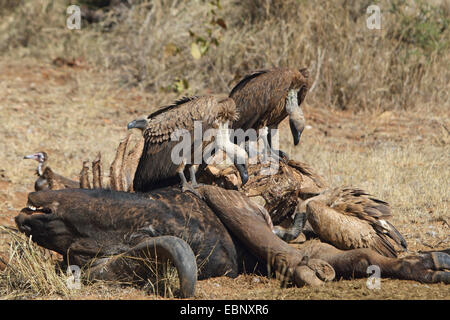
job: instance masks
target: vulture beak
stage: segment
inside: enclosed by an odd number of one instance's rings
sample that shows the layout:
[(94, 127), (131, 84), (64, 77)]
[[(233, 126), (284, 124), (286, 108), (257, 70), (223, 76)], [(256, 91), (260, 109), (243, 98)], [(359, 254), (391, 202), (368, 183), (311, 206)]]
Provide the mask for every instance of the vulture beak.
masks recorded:
[(246, 167), (244, 164), (240, 164), (236, 161), (234, 164), (237, 169), (239, 172), (241, 179), (242, 185), (245, 185), (249, 178), (248, 176), (248, 172)]
[(24, 159), (32, 159), (38, 161), (39, 161), (39, 157), (38, 154), (33, 154), (29, 155), (24, 156), (23, 160)]
[(144, 130), (146, 128), (147, 124), (147, 120), (145, 119), (137, 119), (135, 120), (134, 120), (129, 123), (128, 122), (127, 129), (129, 130), (135, 128), (142, 130)]
[(294, 145), (298, 145), (302, 133), (304, 129), (304, 121), (300, 121), (291, 118), (290, 120), (289, 118), (289, 123), (291, 131), (293, 137)]

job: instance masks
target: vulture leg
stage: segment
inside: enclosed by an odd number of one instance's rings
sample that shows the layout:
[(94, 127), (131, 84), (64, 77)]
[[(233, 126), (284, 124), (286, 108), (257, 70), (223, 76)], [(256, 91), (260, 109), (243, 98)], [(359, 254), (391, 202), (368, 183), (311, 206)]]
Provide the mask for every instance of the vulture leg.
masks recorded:
[(199, 184), (196, 179), (196, 172), (198, 171), (199, 167), (199, 165), (191, 165), (189, 168), (190, 176), (191, 180), (191, 184), (193, 188), (196, 188), (202, 185), (203, 184)]
[[(184, 171), (186, 165), (185, 164), (185, 160), (183, 160), (181, 164), (178, 166), (177, 171), (181, 181), (181, 186), (182, 192), (187, 192), (187, 191), (191, 192), (197, 196), (201, 198), (201, 195), (195, 190), (193, 185), (188, 183), (188, 182), (185, 176)], [(192, 178), (192, 170), (191, 172), (192, 165), (189, 170), (190, 170), (191, 174), (191, 180)], [(194, 173), (194, 176), (195, 177), (195, 171)], [(194, 179), (196, 183), (196, 180)]]
[(182, 184), (182, 188), (184, 192), (185, 190), (183, 189), (188, 187), (188, 183), (186, 178), (184, 174), (185, 164), (184, 159), (179, 166), (178, 165), (177, 172), (180, 178)]
[(246, 153), (248, 154), (249, 158), (252, 158), (262, 153), (258, 150), (258, 148), (253, 148), (252, 143), (253, 141), (249, 139), (246, 139), (244, 142), (244, 148)]
[[(277, 157), (275, 159), (279, 161), (280, 159), (281, 158), (285, 160), (287, 162), (289, 159), (288, 155), (285, 152), (281, 150), (274, 150), (272, 147), (272, 137), (271, 132), (273, 128), (268, 128), (266, 137), (265, 138), (264, 147), (270, 150), (271, 155), (273, 155)], [(264, 137), (263, 136), (263, 141), (264, 141)]]
[(276, 161), (279, 162), (281, 159), (277, 152), (271, 148), (271, 142), (269, 142), (268, 137), (269, 136), (268, 131), (269, 131), (267, 127), (263, 127), (265, 128), (261, 131), (261, 138), (263, 142), (263, 147), (262, 156), (263, 154), (264, 161), (268, 161), (267, 156), (268, 155)]
[(157, 261), (163, 263), (171, 261), (177, 270), (182, 298), (192, 297), (194, 295), (197, 278), (197, 267), (196, 258), (190, 246), (183, 239), (172, 236), (162, 236), (153, 238), (147, 238), (134, 247), (124, 253), (107, 258), (101, 259), (100, 263), (90, 268), (88, 278), (90, 280), (132, 281), (138, 279), (144, 279), (148, 278), (151, 272), (148, 267), (148, 261)]

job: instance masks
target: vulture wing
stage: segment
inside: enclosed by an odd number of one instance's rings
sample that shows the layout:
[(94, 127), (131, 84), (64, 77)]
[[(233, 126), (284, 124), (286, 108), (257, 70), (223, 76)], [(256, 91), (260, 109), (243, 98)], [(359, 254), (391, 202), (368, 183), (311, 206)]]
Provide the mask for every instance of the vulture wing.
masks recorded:
[[(239, 113), (239, 120), (234, 123), (233, 128), (241, 128), (245, 130), (251, 128), (258, 129), (264, 126), (277, 126), (287, 115), (285, 108), (285, 101), (290, 88), (309, 88), (308, 81), (300, 70), (278, 68), (278, 69), (255, 71), (245, 76), (231, 91), (229, 96), (235, 101), (237, 109)], [(306, 93), (301, 90), (299, 92), (300, 98), (298, 102), (302, 102)]]
[[(345, 187), (335, 189), (333, 195), (329, 200), (328, 204), (333, 208), (346, 215), (353, 216), (369, 223), (376, 232), (379, 238), (375, 241), (378, 243), (377, 247), (380, 248), (379, 252), (385, 255), (388, 252), (396, 252), (390, 239), (392, 239), (396, 245), (400, 246), (403, 250), (407, 248), (406, 241), (400, 233), (392, 224), (385, 220), (392, 217), (392, 212), (388, 203), (373, 197), (363, 190)], [(380, 251), (387, 250), (384, 252)]]
[(234, 121), (237, 117), (236, 107), (234, 103), (231, 99), (226, 99), (218, 102), (214, 96), (197, 97), (185, 98), (177, 101), (172, 105), (162, 108), (148, 116), (148, 124), (143, 137), (149, 142), (159, 144), (170, 140), (171, 134), (178, 130), (185, 129), (192, 133), (194, 129), (194, 121), (201, 121), (203, 129), (212, 127), (214, 121)]
[(233, 100), (229, 98), (219, 101), (213, 96), (203, 96), (201, 97), (183, 98), (172, 105), (164, 107), (153, 113), (148, 118), (148, 122), (143, 134), (145, 142), (142, 154), (139, 160), (134, 179), (133, 186), (135, 191), (147, 191), (153, 188), (169, 185), (176, 183), (178, 176), (176, 172), (179, 164), (173, 163), (171, 156), (172, 149), (179, 142), (171, 136), (179, 130), (185, 130), (191, 135), (191, 143), (193, 143), (194, 123), (198, 120), (201, 124), (203, 132), (208, 128), (212, 128), (215, 122), (234, 121), (237, 117), (236, 107)]

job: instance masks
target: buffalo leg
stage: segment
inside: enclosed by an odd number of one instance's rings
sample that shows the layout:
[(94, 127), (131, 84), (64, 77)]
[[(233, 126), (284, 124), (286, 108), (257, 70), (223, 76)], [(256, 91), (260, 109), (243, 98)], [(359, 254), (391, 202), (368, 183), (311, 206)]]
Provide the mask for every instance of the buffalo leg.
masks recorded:
[(346, 251), (340, 250), (328, 244), (314, 241), (300, 246), (301, 249), (310, 252), (310, 257), (327, 261), (335, 270), (337, 277), (350, 278), (356, 278), (367, 277), (367, 270), (369, 266), (374, 265), (379, 267), (381, 272), (381, 277), (409, 280), (413, 280), (425, 283), (435, 283), (439, 282), (450, 283), (450, 272), (444, 270), (450, 268), (450, 255), (445, 252), (432, 252), (410, 255), (403, 258), (391, 258), (383, 256), (372, 250), (367, 248), (350, 250)]
[(318, 285), (324, 281), (328, 281), (334, 279), (334, 270), (328, 263), (322, 260), (308, 257), (300, 250), (293, 248), (274, 234), (261, 213), (261, 208), (237, 191), (224, 189), (212, 186), (205, 186), (198, 189), (202, 194), (205, 200), (212, 209), (224, 224), (249, 250), (254, 255), (260, 260), (265, 261), (269, 267), (284, 276), (287, 280), (292, 279), (296, 285), (301, 286), (305, 284)]

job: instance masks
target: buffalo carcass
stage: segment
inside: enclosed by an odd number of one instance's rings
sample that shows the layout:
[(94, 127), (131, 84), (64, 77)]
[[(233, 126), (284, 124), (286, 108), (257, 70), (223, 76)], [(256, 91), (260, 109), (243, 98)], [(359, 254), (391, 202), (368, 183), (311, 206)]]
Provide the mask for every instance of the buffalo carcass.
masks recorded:
[[(146, 194), (135, 194), (98, 189), (70, 189), (54, 191), (42, 191), (29, 194), (27, 205), (16, 218), (18, 228), (40, 245), (63, 255), (68, 265), (89, 266), (89, 278), (94, 279), (123, 280), (135, 280), (133, 277), (146, 278), (145, 260), (134, 259), (124, 262), (125, 258), (147, 255), (171, 259), (178, 271), (182, 296), (192, 296), (197, 276), (197, 266), (199, 279), (225, 275), (234, 277), (244, 270), (243, 266), (254, 271), (259, 261), (266, 265), (267, 253), (264, 248), (270, 248), (269, 260), (275, 270), (290, 270), (302, 265), (310, 272), (302, 276), (302, 267), (298, 272), (298, 283), (315, 283), (320, 282), (306, 263), (301, 263), (303, 257), (300, 251), (293, 248), (273, 234), (260, 213), (261, 208), (236, 191), (226, 190), (216, 187), (205, 187), (200, 189), (209, 201), (215, 201), (214, 196), (232, 194), (234, 210), (221, 210), (221, 217), (232, 214), (239, 210), (240, 214), (247, 214), (248, 222), (252, 221), (247, 233), (237, 230), (238, 240), (232, 236), (221, 222), (214, 211), (204, 201), (190, 193), (182, 193), (176, 188), (171, 187), (154, 191)], [(321, 278), (331, 280), (334, 276), (333, 269), (324, 262), (316, 261), (312, 268), (320, 267)], [(267, 239), (267, 244), (252, 243), (253, 230), (259, 230), (259, 234)], [(329, 272), (324, 275), (323, 269)]]
[(224, 275), (233, 277), (246, 268), (253, 271), (256, 265), (264, 267), (268, 265), (298, 285), (308, 284), (317, 285), (324, 280), (331, 280), (336, 276), (366, 276), (367, 266), (374, 264), (380, 266), (383, 276), (427, 282), (450, 282), (450, 273), (441, 270), (450, 268), (450, 257), (447, 253), (436, 252), (399, 259), (384, 257), (369, 249), (339, 250), (330, 245), (316, 241), (309, 241), (296, 248), (283, 241), (274, 234), (261, 213), (264, 209), (236, 190), (227, 190), (214, 186), (204, 186), (198, 188), (205, 200), (171, 187), (144, 194), (133, 194), (99, 189), (95, 190), (70, 189), (29, 193), (28, 205), (16, 218), (17, 227), (40, 245), (63, 254), (68, 264), (87, 266), (88, 279), (124, 280), (129, 281), (148, 277), (150, 272), (146, 265), (146, 258), (170, 259), (179, 272), (181, 296), (188, 297), (194, 294), (197, 271), (199, 279)]

